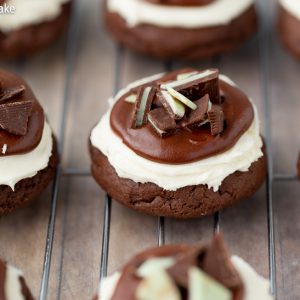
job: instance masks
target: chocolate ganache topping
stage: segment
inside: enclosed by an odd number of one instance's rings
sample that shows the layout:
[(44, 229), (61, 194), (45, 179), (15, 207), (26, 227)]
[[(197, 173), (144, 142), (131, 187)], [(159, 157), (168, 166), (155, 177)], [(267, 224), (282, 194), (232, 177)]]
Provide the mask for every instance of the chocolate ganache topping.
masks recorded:
[(44, 113), (42, 108), (31, 90), (25, 82), (20, 77), (2, 70), (0, 70), (0, 157), (10, 155), (23, 154), (31, 151), (37, 147), (41, 139), (44, 125)]
[(215, 0), (145, 0), (151, 3), (163, 5), (167, 5), (182, 6), (198, 6), (207, 5), (211, 3), (217, 1)]
[(200, 71), (193, 69), (185, 69), (166, 74), (156, 81), (149, 82), (132, 89), (118, 99), (111, 111), (110, 120), (111, 127), (127, 146), (139, 155), (147, 159), (161, 163), (176, 164), (189, 163), (216, 155), (226, 151), (231, 148), (250, 127), (254, 118), (254, 109), (247, 96), (236, 87), (219, 78), (219, 71), (215, 69)]
[[(115, 290), (112, 296), (111, 300), (154, 299), (162, 299), (158, 296), (164, 295), (164, 299), (192, 300), (197, 299), (223, 299), (240, 300), (244, 299), (244, 285), (238, 273), (231, 262), (230, 257), (225, 247), (222, 235), (216, 235), (211, 244), (202, 246), (174, 245), (157, 248), (146, 251), (132, 259), (123, 269)], [(156, 295), (156, 297), (150, 297), (150, 295)], [(146, 299), (143, 295), (147, 295)]]

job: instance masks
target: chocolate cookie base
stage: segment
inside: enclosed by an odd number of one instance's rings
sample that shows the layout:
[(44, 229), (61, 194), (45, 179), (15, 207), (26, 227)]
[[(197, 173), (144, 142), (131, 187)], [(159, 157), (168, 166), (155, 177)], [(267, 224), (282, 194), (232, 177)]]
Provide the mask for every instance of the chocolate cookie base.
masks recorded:
[(11, 59), (24, 57), (29, 56), (45, 48), (49, 45), (53, 43), (62, 33), (66, 27), (70, 19), (71, 5), (72, 1), (63, 6), (61, 14), (55, 19), (51, 21), (45, 22), (35, 25), (27, 26), (20, 29), (16, 30), (6, 33), (0, 31), (0, 58), (7, 58)]
[(138, 52), (148, 55), (164, 59), (172, 59), (176, 58), (189, 59), (205, 58), (210, 57), (232, 50), (240, 45), (257, 31), (257, 16), (254, 4), (244, 13), (225, 26), (219, 26), (193, 29), (173, 28), (165, 28), (152, 25), (143, 24), (133, 27), (128, 27), (125, 20), (116, 13), (111, 13), (106, 8), (105, 15), (106, 26), (115, 39), (127, 47)]
[(17, 183), (14, 191), (8, 186), (4, 185), (0, 185), (0, 216), (7, 214), (23, 206), (38, 197), (41, 193), (48, 185), (54, 177), (56, 168), (59, 162), (59, 155), (57, 151), (56, 141), (53, 137), (53, 150), (47, 168), (40, 171), (33, 177), (24, 179)]
[(278, 20), (279, 18), (278, 26), (278, 30), (280, 39), (285, 48), (293, 55), (297, 58), (300, 59), (300, 20), (298, 19), (283, 8), (281, 6), (279, 9), (279, 13)]
[(93, 176), (100, 186), (113, 198), (124, 205), (135, 210), (148, 214), (156, 216), (164, 216), (184, 219), (210, 215), (234, 204), (256, 192), (263, 183), (266, 175), (266, 159), (265, 155), (256, 162), (253, 163), (248, 172), (236, 172), (228, 176), (221, 185), (218, 192), (215, 192), (206, 185), (199, 185), (187, 186), (174, 191), (168, 191), (152, 183), (137, 183), (129, 179), (121, 178), (118, 176), (115, 170), (110, 164), (106, 156), (101, 153), (98, 149), (90, 145), (90, 152), (92, 160), (92, 164), (91, 168)]

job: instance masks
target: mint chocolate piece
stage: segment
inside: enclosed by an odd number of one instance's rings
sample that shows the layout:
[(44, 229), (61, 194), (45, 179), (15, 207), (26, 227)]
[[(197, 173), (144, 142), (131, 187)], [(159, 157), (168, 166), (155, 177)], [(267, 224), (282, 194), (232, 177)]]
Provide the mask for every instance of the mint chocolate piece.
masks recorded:
[(0, 88), (0, 103), (6, 101), (13, 99), (15, 97), (20, 95), (25, 90), (25, 86), (23, 85), (22, 85), (18, 87), (8, 88), (2, 88), (2, 91)]
[(141, 87), (137, 95), (137, 98), (135, 103), (134, 118), (133, 116), (132, 128), (139, 128), (146, 124), (147, 122), (147, 115), (148, 113), (151, 109), (152, 104), (156, 94), (157, 89), (154, 87)]
[(212, 105), (212, 107), (210, 111), (208, 111), (208, 119), (210, 123), (211, 129), (211, 134), (214, 136), (219, 134), (223, 132), (224, 126), (224, 115), (223, 111), (221, 107), (217, 105)]
[(157, 95), (159, 100), (169, 114), (171, 118), (176, 119), (174, 120), (179, 120), (183, 118), (185, 114), (185, 109), (184, 105), (173, 97), (166, 91), (159, 91)]
[(164, 137), (168, 136), (172, 134), (176, 131), (176, 123), (174, 119), (170, 117), (169, 113), (162, 107), (161, 108), (157, 108), (153, 110), (148, 113), (148, 120), (151, 125), (155, 131), (159, 136)]
[(185, 127), (189, 127), (190, 129), (197, 128), (203, 125), (208, 122), (208, 112), (210, 108), (211, 105), (210, 100), (208, 94), (205, 95), (205, 96), (198, 100), (194, 102), (197, 106), (197, 109), (191, 111), (184, 125)]
[[(230, 257), (226, 249), (222, 235), (216, 235), (213, 240), (211, 244), (208, 248), (203, 261), (203, 270), (210, 276), (226, 287), (230, 289), (236, 293), (241, 295), (243, 292), (243, 284), (241, 279), (230, 259)], [(238, 297), (237, 297), (234, 299), (243, 299)]]
[(0, 128), (12, 134), (18, 135), (22, 135), (22, 136), (26, 135), (28, 127), (28, 121), (31, 114), (32, 108), (32, 101), (24, 101), (22, 102), (17, 102), (1, 104), (0, 107)]
[(205, 71), (189, 77), (185, 79), (171, 82), (164, 85), (161, 87), (165, 88), (169, 87), (175, 90), (189, 99), (195, 101), (202, 97), (206, 94), (208, 94), (212, 103), (216, 104), (220, 104), (219, 79), (219, 71), (216, 69), (209, 69)]

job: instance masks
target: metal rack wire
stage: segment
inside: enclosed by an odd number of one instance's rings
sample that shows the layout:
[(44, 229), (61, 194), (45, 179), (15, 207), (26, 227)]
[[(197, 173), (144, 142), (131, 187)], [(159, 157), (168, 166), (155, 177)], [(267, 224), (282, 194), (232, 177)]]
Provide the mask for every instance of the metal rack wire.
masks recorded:
[[(266, 122), (265, 134), (268, 157), (268, 171), (266, 188), (267, 202), (268, 235), (269, 257), (269, 270), (271, 285), (271, 291), (276, 297), (276, 266), (275, 245), (274, 224), (273, 201), (273, 182), (276, 180), (288, 181), (297, 179), (295, 174), (274, 174), (273, 167), (272, 135), (271, 126), (270, 105), (268, 81), (269, 74), (268, 43), (268, 32), (265, 15), (268, 11), (268, 6), (267, 1), (262, 0), (258, 2), (260, 14), (260, 27), (258, 43), (261, 71), (261, 87), (264, 100), (264, 114)], [(63, 176), (90, 176), (90, 172), (85, 170), (69, 169), (64, 170), (62, 167), (58, 167), (53, 184), (51, 203), (44, 259), (44, 264), (40, 288), (39, 300), (46, 300), (47, 296), (51, 265), (52, 250), (53, 246), (55, 231), (56, 209), (60, 183)], [(66, 63), (64, 97), (60, 116), (59, 139), (59, 147), (60, 153), (63, 153), (66, 124), (66, 118), (68, 111), (68, 106), (70, 99), (70, 83), (75, 61), (75, 48), (78, 30), (78, 8), (77, 1), (74, 2), (71, 24), (69, 29), (66, 53)], [(106, 195), (104, 210), (103, 221), (102, 243), (100, 273), (100, 279), (107, 275), (108, 262), (111, 218), (112, 201), (110, 196)], [(123, 58), (123, 50), (121, 46), (116, 46), (114, 57), (114, 76), (113, 94), (115, 94), (120, 86), (120, 74)], [(161, 216), (157, 221), (157, 244), (160, 246), (165, 243), (165, 219)], [(216, 213), (213, 217), (213, 231), (216, 232), (220, 230), (221, 226), (221, 213)], [(169, 61), (164, 64), (165, 71), (171, 69), (172, 65)], [(218, 63), (218, 58), (214, 63)]]

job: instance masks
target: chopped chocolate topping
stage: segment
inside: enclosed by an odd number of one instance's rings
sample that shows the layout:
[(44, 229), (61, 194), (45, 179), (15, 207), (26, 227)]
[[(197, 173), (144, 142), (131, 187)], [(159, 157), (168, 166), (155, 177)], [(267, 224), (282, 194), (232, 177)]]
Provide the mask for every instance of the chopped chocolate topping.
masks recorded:
[(17, 87), (2, 89), (1, 91), (1, 85), (0, 88), (0, 103), (8, 101), (21, 94), (25, 90), (25, 86), (24, 85), (20, 85), (22, 86)]
[(183, 118), (185, 114), (185, 108), (183, 104), (177, 100), (172, 97), (167, 91), (159, 91), (157, 95), (158, 98), (161, 103), (169, 114), (171, 118), (176, 119), (174, 120), (179, 120)]
[(208, 113), (210, 101), (207, 93), (205, 96), (198, 100), (194, 102), (197, 106), (196, 110), (191, 111), (186, 122), (185, 121), (185, 126), (189, 127), (190, 129), (197, 128), (209, 121), (208, 120)]
[(147, 115), (151, 108), (156, 92), (156, 87), (143, 87), (139, 90), (135, 104), (134, 117), (133, 116), (132, 128), (139, 128), (146, 124), (147, 122)]
[(161, 137), (165, 137), (170, 135), (176, 131), (176, 123), (174, 119), (170, 117), (170, 116), (165, 109), (161, 107), (162, 108), (157, 108), (149, 112), (148, 117), (149, 122), (157, 134), (161, 136)]
[(27, 132), (28, 122), (32, 109), (32, 101), (25, 101), (23, 102), (16, 102), (1, 104), (0, 107), (0, 128), (12, 134), (25, 136)]
[(214, 136), (219, 134), (223, 132), (224, 126), (224, 115), (223, 111), (221, 107), (217, 105), (213, 105), (211, 109), (208, 113), (208, 119), (210, 123), (211, 127), (211, 134)]
[(174, 81), (165, 85), (167, 87), (172, 88), (189, 99), (193, 101), (197, 100), (202, 97), (206, 94), (208, 94), (212, 103), (216, 104), (220, 104), (219, 81), (219, 71), (216, 69), (210, 69), (208, 70), (189, 77), (185, 79), (181, 80)]

